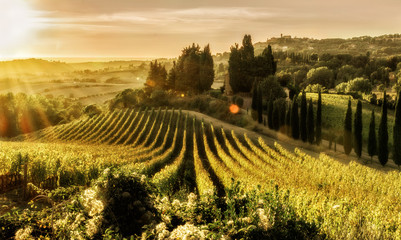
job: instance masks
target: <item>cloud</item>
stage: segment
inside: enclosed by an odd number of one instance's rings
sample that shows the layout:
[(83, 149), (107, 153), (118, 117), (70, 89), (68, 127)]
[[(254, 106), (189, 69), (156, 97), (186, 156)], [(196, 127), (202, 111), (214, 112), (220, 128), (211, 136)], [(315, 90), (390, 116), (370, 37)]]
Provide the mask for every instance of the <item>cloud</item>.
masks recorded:
[[(350, 37), (358, 35), (374, 35), (397, 32), (401, 23), (401, 18), (397, 11), (401, 8), (401, 2), (393, 0), (383, 0), (379, 2), (371, 0), (354, 0), (322, 1), (314, 0), (306, 1), (284, 0), (280, 1), (262, 0), (241, 1), (237, 0), (205, 0), (200, 2), (176, 0), (150, 0), (144, 1), (122, 0), (29, 0), (36, 13), (36, 24), (41, 27), (37, 34), (38, 41), (33, 43), (40, 51), (53, 53), (57, 50), (59, 54), (80, 54), (91, 55), (96, 53), (114, 55), (131, 54), (152, 55), (156, 54), (155, 49), (163, 56), (178, 53), (185, 46), (194, 42), (202, 44), (211, 43), (212, 50), (219, 51), (228, 51), (230, 46), (236, 42), (240, 42), (244, 33), (252, 34), (254, 41), (264, 41), (267, 37), (277, 36), (281, 33), (302, 36), (323, 38), (328, 37)], [(46, 45), (54, 46), (53, 52), (51, 46), (46, 49)]]

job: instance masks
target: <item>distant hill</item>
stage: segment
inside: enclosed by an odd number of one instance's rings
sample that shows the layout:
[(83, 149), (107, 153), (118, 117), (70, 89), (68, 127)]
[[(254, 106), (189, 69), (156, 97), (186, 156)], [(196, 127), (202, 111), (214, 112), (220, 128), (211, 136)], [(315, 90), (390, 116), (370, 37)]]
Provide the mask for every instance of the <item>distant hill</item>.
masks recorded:
[(67, 63), (59, 62), (48, 61), (40, 59), (35, 59), (27, 59), (7, 61), (0, 62), (0, 74), (9, 76), (21, 74), (37, 74), (46, 73), (50, 74), (53, 73), (57, 73), (71, 71), (73, 68), (69, 65)]
[(368, 51), (374, 57), (386, 57), (401, 54), (401, 34), (393, 34), (391, 35), (385, 35), (376, 37), (364, 36), (347, 39), (336, 38), (328, 39), (321, 39), (321, 40), (309, 38), (298, 38), (290, 36), (284, 36), (271, 38), (264, 42), (259, 42), (254, 44), (255, 50), (255, 55), (260, 54), (267, 45), (270, 44), (274, 51), (298, 52), (324, 54), (322, 53), (338, 54), (365, 55)]
[[(365, 55), (369, 51), (372, 57), (383, 57), (383, 58), (396, 55), (401, 55), (401, 34), (393, 34), (391, 35), (385, 35), (374, 37), (366, 36), (356, 37), (348, 39), (335, 38), (323, 39), (303, 38), (293, 37), (289, 35), (285, 36), (275, 37), (268, 39), (264, 42), (258, 42), (254, 44), (255, 55), (259, 55), (269, 44), (272, 46), (274, 52), (282, 51), (291, 53), (322, 54), (326, 53), (335, 54)], [(223, 53), (217, 53), (214, 57), (215, 62), (227, 62), (230, 54), (228, 51)], [(238, 39), (239, 44), (243, 39)]]

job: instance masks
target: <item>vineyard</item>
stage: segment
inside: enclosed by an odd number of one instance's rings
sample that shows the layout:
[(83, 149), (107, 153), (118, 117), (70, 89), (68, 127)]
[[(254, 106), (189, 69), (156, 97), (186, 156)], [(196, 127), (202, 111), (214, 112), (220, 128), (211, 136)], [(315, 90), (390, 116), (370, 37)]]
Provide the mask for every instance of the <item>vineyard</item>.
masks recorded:
[[(303, 221), (317, 228), (319, 233), (331, 239), (401, 239), (401, 228), (399, 224), (401, 217), (401, 174), (397, 171), (385, 173), (354, 162), (345, 165), (329, 157), (322, 152), (318, 158), (308, 155), (298, 148), (291, 152), (276, 143), (270, 147), (261, 137), (254, 139), (245, 134), (240, 134), (230, 130), (221, 128), (197, 118), (189, 112), (179, 110), (157, 109), (127, 109), (97, 115), (17, 137), (13, 141), (0, 143), (0, 174), (15, 173), (21, 172), (21, 165), (28, 164), (28, 181), (39, 184), (52, 177), (57, 176), (57, 187), (62, 188), (73, 186), (88, 186), (99, 178), (106, 169), (115, 168), (144, 175), (158, 190), (162, 196), (174, 197), (175, 192), (192, 192), (205, 201), (214, 195), (222, 199), (232, 197), (231, 189), (239, 180), (238, 191), (245, 196), (251, 196), (257, 191), (262, 196), (262, 192), (274, 193), (275, 199), (291, 210), (298, 221)], [(278, 217), (271, 206), (259, 198), (259, 203), (249, 204), (246, 211), (250, 218), (260, 223), (267, 220), (264, 229), (272, 228), (284, 216)], [(260, 208), (267, 214), (261, 215)], [(225, 219), (228, 226), (230, 219)], [(53, 232), (58, 230), (53, 226)]]

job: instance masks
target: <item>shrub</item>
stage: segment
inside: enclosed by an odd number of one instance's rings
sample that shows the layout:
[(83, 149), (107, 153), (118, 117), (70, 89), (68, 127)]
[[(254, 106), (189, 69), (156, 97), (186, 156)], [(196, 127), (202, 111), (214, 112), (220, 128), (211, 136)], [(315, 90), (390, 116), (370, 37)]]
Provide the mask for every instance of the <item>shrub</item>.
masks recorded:
[(241, 97), (237, 97), (236, 101), (235, 102), (236, 106), (237, 105), (241, 108), (242, 108), (244, 101), (245, 100)]
[(355, 92), (370, 93), (372, 90), (372, 86), (370, 82), (370, 80), (362, 78), (356, 78), (354, 79), (349, 81), (347, 84), (346, 92)]
[(327, 89), (321, 85), (319, 84), (308, 84), (310, 85), (306, 86), (305, 90), (306, 92), (317, 93), (320, 91), (325, 93), (326, 91), (327, 93)]

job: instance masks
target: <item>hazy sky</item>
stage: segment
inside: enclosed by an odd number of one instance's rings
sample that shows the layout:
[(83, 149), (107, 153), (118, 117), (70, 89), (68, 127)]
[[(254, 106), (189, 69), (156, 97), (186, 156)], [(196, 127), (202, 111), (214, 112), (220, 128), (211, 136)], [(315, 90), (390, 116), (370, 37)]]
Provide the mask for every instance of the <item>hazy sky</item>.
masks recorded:
[(204, 0), (198, 1), (180, 0), (0, 0), (0, 30), (8, 37), (0, 41), (0, 57), (79, 56), (175, 57), (179, 55), (182, 48), (194, 42), (202, 46), (210, 42), (213, 53), (229, 51), (230, 46), (241, 41), (244, 34), (251, 34), (254, 42), (263, 41), (269, 38), (282, 34), (302, 37), (325, 38), (340, 37), (345, 38), (364, 35), (378, 35), (401, 32), (401, 0), (339, 0), (335, 1), (315, 0), (249, 0), (245, 1), (233, 0)]

